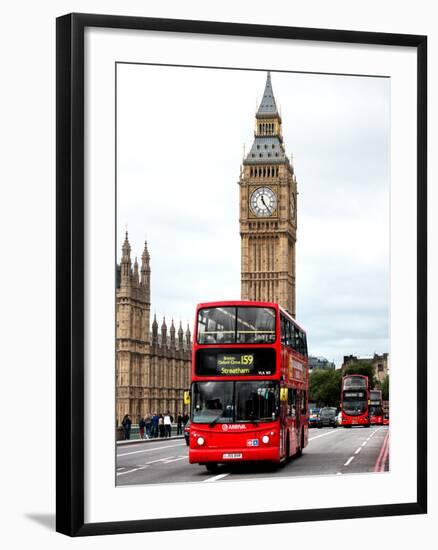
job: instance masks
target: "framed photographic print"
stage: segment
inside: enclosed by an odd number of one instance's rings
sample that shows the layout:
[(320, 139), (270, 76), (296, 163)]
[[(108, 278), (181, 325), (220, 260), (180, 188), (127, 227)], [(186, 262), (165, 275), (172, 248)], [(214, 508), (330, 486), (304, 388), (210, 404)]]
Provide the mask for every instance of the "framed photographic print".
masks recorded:
[(426, 400), (426, 36), (99, 15), (70, 14), (57, 19), (57, 531), (71, 536), (186, 529), (427, 513)]

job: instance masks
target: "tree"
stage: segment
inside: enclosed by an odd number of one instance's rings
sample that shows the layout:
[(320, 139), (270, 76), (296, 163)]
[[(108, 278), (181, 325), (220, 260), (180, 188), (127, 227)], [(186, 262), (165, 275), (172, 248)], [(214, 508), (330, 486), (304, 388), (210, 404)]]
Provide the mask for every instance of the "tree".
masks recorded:
[(368, 377), (369, 389), (374, 389), (376, 385), (376, 382), (374, 378), (374, 370), (373, 365), (369, 363), (364, 361), (358, 361), (346, 367), (344, 371), (344, 375), (353, 374), (364, 375)]
[(309, 400), (315, 402), (319, 406), (326, 406), (339, 407), (341, 387), (342, 374), (341, 370), (330, 370), (316, 369), (311, 374), (309, 378)]

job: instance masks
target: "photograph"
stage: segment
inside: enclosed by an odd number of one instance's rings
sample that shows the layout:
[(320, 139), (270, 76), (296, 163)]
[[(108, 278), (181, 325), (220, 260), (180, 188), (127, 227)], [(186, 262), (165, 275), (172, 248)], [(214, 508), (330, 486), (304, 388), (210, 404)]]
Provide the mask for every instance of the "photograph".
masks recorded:
[(390, 471), (390, 192), (391, 80), (386, 76), (298, 72), (280, 70), (117, 62), (115, 66), (115, 183), (116, 191), (114, 271), (115, 348), (115, 485), (119, 487), (152, 484), (228, 483), (237, 481), (317, 476), (384, 475)]

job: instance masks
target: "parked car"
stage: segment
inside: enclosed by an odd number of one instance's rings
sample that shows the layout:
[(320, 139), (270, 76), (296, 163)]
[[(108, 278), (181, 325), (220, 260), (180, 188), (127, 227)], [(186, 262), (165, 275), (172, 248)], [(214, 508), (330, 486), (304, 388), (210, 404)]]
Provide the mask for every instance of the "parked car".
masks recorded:
[(320, 409), (317, 425), (318, 428), (326, 427), (330, 427), (336, 428), (337, 426), (336, 415), (337, 417), (337, 409), (334, 407), (324, 407)]
[(318, 408), (314, 408), (309, 410), (309, 427), (316, 427), (318, 422), (320, 409)]
[(184, 427), (184, 436), (187, 447), (189, 445), (190, 429), (190, 421), (188, 421)]

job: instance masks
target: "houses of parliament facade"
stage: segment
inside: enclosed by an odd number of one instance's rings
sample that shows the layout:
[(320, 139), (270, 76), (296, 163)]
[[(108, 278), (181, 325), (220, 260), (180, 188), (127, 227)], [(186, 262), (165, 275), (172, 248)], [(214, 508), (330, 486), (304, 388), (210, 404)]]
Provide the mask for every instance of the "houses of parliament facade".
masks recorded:
[[(286, 154), (282, 134), (282, 120), (275, 101), (270, 74), (268, 72), (263, 96), (255, 117), (254, 141), (248, 154), (243, 160), (239, 177), (240, 200), (239, 219), (241, 243), (241, 299), (278, 302), (295, 317), (295, 249), (297, 226), (297, 183), (292, 164)], [(189, 326), (184, 330), (180, 323), (177, 331), (172, 319), (169, 331), (164, 318), (160, 330), (156, 319), (150, 324), (151, 269), (149, 252), (146, 243), (139, 266), (136, 258), (132, 264), (130, 246), (127, 233), (122, 248), (121, 261), (117, 268), (116, 311), (117, 336), (116, 341), (116, 422), (118, 426), (126, 413), (130, 414), (134, 423), (141, 415), (169, 412), (175, 417), (183, 411), (183, 394), (190, 386), (191, 352), (192, 344)]]
[(183, 411), (183, 392), (190, 386), (191, 346), (191, 335), (189, 327), (184, 331), (180, 323), (177, 331), (172, 319), (169, 330), (164, 317), (160, 329), (155, 316), (150, 327), (150, 302), (151, 280), (150, 257), (146, 242), (142, 256), (140, 269), (136, 258), (132, 265), (131, 249), (127, 232), (123, 244), (121, 261), (117, 268), (116, 309), (116, 425), (120, 425), (125, 414), (130, 414), (135, 423), (139, 417), (147, 414), (171, 412), (174, 416)]

